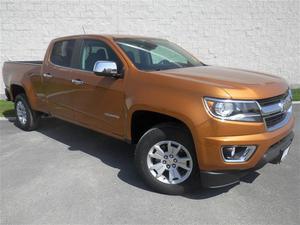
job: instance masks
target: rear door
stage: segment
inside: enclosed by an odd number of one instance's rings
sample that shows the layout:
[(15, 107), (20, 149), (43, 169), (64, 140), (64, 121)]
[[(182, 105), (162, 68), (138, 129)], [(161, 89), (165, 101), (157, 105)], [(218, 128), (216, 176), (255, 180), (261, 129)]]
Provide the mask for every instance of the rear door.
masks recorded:
[(75, 58), (78, 47), (79, 41), (75, 39), (68, 40), (64, 40), (58, 41), (54, 43), (50, 56), (43, 68), (43, 75), (42, 73), (44, 90), (47, 99), (48, 111), (52, 114), (58, 117), (68, 120), (74, 120), (74, 113), (72, 109), (72, 101), (71, 94), (73, 86), (71, 80), (71, 76), (72, 70), (75, 66), (76, 62)]
[(74, 70), (71, 75), (71, 78), (73, 82), (72, 93), (73, 104), (72, 106), (75, 112), (75, 118), (77, 122), (94, 129), (107, 133), (119, 136), (122, 136), (124, 131), (125, 102), (124, 87), (124, 79), (117, 79), (109, 77), (98, 76), (92, 72), (95, 62), (99, 60), (105, 60), (117, 62), (118, 71), (120, 74), (123, 70), (124, 64), (110, 45), (102, 39), (83, 39), (81, 43), (80, 61), (78, 70)]

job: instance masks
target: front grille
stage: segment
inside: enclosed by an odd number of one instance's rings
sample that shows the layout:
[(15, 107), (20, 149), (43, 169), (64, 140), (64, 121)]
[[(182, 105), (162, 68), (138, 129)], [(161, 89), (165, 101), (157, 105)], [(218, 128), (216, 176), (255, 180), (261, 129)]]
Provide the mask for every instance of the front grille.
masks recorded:
[(285, 119), (286, 115), (286, 113), (281, 113), (279, 114), (278, 114), (265, 118), (265, 122), (267, 127), (268, 128), (272, 127), (281, 122)]
[(281, 95), (268, 98), (259, 100), (256, 101), (261, 105), (259, 106), (266, 106), (278, 103), (279, 102), (283, 99), (285, 99), (288, 95), (289, 94), (287, 90), (285, 93)]
[(290, 111), (291, 101), (291, 97), (288, 90), (284, 94), (277, 96), (269, 98), (257, 100), (257, 101), (261, 108), (261, 110), (266, 127), (268, 131), (273, 131), (285, 125), (288, 121), (291, 115), (291, 109)]

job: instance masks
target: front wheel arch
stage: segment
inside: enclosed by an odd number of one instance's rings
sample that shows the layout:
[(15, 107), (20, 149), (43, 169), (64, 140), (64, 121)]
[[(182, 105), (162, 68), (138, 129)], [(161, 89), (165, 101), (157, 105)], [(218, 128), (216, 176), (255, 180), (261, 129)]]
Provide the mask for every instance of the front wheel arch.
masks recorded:
[(178, 116), (166, 113), (163, 113), (157, 112), (154, 110), (142, 109), (140, 110), (135, 110), (135, 111), (131, 113), (129, 120), (129, 132), (130, 130), (129, 138), (130, 136), (132, 144), (137, 144), (140, 138), (150, 129), (155, 126), (168, 123), (171, 124), (176, 124), (187, 130), (186, 131), (192, 136), (194, 141), (192, 123), (187, 119), (183, 119)]

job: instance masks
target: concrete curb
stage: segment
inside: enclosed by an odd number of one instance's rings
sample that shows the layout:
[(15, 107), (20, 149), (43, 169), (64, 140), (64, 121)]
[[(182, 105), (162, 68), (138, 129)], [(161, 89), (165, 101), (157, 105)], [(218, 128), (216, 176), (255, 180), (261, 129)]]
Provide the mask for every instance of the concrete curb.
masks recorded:
[(16, 118), (17, 117), (0, 117), (0, 121), (14, 121)]
[[(0, 117), (0, 121), (15, 121), (16, 119), (16, 117)], [(54, 117), (43, 117), (43, 116), (40, 118), (45, 119), (50, 119)]]

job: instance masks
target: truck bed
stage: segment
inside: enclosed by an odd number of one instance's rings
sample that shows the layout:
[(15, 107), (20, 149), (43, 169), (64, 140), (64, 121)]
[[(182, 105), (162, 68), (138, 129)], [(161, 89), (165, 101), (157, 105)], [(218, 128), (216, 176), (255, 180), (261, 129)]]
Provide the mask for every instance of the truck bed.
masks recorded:
[(31, 79), (32, 74), (33, 75), (40, 75), (43, 62), (44, 61), (6, 61), (8, 62), (4, 62), (2, 76), (3, 74), (3, 79), (5, 86), (5, 92), (7, 96), (7, 90), (9, 90), (12, 84), (13, 85), (21, 85), (22, 87), (22, 81), (26, 80), (25, 77), (27, 77), (27, 79)]

